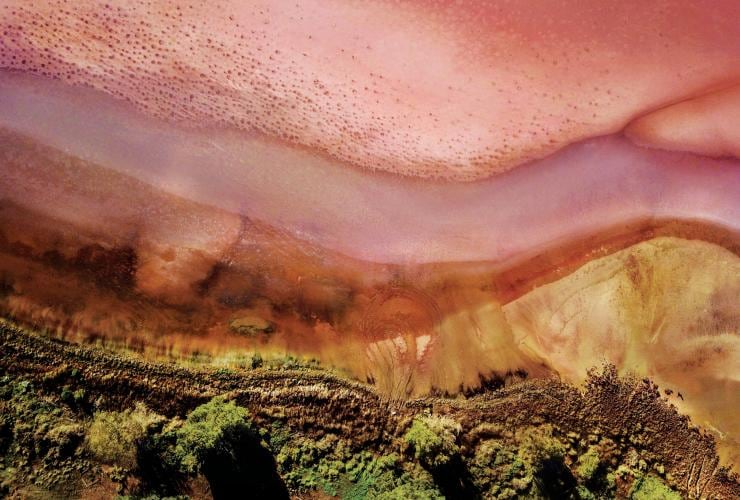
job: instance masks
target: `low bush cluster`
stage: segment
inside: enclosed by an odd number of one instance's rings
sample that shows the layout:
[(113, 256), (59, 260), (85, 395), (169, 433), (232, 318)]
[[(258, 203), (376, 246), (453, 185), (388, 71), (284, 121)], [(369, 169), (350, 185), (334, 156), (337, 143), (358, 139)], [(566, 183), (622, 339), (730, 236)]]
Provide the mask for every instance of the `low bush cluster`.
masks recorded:
[(102, 462), (131, 469), (136, 466), (138, 458), (138, 451), (148, 437), (153, 426), (163, 423), (164, 418), (148, 410), (144, 405), (139, 403), (133, 409), (129, 409), (122, 412), (96, 412), (87, 434), (86, 444), (93, 456)]
[(60, 372), (54, 375), (60, 382), (49, 396), (26, 380), (0, 378), (0, 497), (22, 478), (39, 488), (65, 495), (63, 488), (85, 473), (106, 473), (131, 498), (176, 498), (187, 489), (186, 483), (198, 476), (205, 478), (216, 498), (227, 498), (235, 491), (246, 491), (258, 498), (288, 498), (290, 493), (321, 492), (326, 495), (349, 500), (439, 499), (452, 496), (491, 499), (528, 498), (570, 498), (591, 499), (616, 497), (673, 500), (681, 497), (667, 485), (665, 470), (639, 451), (633, 440), (602, 437), (597, 430), (585, 437), (573, 432), (566, 435), (546, 424), (509, 431), (504, 426), (484, 423), (462, 437), (462, 427), (448, 416), (418, 416), (381, 454), (356, 449), (351, 441), (330, 433), (317, 436), (289, 429), (282, 416), (264, 428), (257, 427), (247, 410), (225, 397), (217, 397), (195, 408), (183, 419), (162, 417), (140, 404), (122, 411), (97, 411), (74, 381), (76, 376)]
[(460, 425), (447, 417), (433, 417), (422, 417), (414, 419), (410, 428), (405, 434), (404, 439), (416, 459), (426, 467), (433, 470), (446, 465), (459, 453), (459, 448), (456, 443), (457, 437), (461, 430)]

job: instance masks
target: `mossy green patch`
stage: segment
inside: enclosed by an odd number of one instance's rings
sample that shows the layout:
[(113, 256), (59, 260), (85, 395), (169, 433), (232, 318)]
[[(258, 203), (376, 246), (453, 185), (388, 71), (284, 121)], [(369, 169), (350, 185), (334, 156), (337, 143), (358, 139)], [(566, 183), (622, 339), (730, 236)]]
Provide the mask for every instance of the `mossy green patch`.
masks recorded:
[(456, 442), (457, 436), (460, 432), (460, 425), (447, 417), (420, 417), (414, 419), (411, 426), (404, 436), (404, 440), (412, 451), (416, 459), (427, 468), (434, 469), (446, 465), (455, 455), (459, 454), (459, 448)]
[(0, 498), (19, 486), (49, 491), (58, 490), (57, 496), (66, 494), (73, 488), (79, 473), (90, 469), (90, 464), (84, 456), (82, 444), (87, 430), (87, 424), (78, 420), (76, 415), (56, 396), (45, 398), (31, 381), (4, 376), (0, 380)]
[(177, 430), (177, 442), (175, 453), (185, 471), (190, 472), (195, 472), (199, 470), (209, 455), (214, 452), (230, 453), (234, 450), (229, 449), (231, 442), (230, 437), (240, 432), (251, 430), (252, 426), (248, 411), (232, 402), (220, 397), (217, 397), (193, 410), (188, 416), (183, 426)]
[(679, 500), (682, 498), (680, 494), (671, 489), (658, 477), (651, 475), (640, 476), (636, 477), (629, 493), (629, 498), (635, 500)]
[(591, 446), (584, 454), (579, 457), (576, 469), (576, 472), (579, 478), (584, 482), (590, 481), (595, 475), (600, 465), (600, 458), (598, 450), (595, 446)]
[(142, 404), (138, 404), (135, 408), (119, 412), (96, 412), (87, 436), (86, 446), (100, 462), (118, 465), (130, 469), (137, 465), (137, 451), (142, 442), (147, 436), (150, 427), (164, 418), (150, 411)]

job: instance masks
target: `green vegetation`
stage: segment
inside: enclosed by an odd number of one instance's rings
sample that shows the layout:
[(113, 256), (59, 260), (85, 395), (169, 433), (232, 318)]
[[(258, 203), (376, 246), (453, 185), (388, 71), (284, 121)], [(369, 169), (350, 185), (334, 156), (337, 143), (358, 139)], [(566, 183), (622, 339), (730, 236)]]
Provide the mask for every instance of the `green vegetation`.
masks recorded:
[(528, 490), (530, 480), (525, 479), (526, 473), (524, 464), (518, 457), (515, 448), (507, 445), (497, 439), (490, 439), (482, 442), (476, 452), (470, 465), (470, 470), (474, 483), (485, 498), (513, 498), (516, 494), (515, 486), (521, 490)]
[[(471, 475), (476, 486), (485, 498), (507, 499), (522, 496), (529, 498), (549, 498), (557, 491), (562, 498), (588, 497), (590, 493), (584, 486), (579, 495), (575, 477), (566, 463), (567, 450), (562, 440), (555, 435), (555, 429), (551, 426), (543, 426), (526, 428), (515, 434), (512, 440), (501, 436), (481, 441), (470, 464)], [(567, 492), (564, 497), (562, 492)]]
[(138, 450), (148, 436), (151, 427), (161, 422), (164, 418), (149, 411), (144, 405), (139, 403), (135, 408), (119, 412), (96, 412), (88, 432), (86, 444), (93, 456), (103, 463), (112, 464), (131, 469), (136, 466), (138, 457)]
[(397, 454), (377, 456), (368, 451), (352, 452), (348, 443), (334, 436), (327, 436), (317, 441), (303, 438), (296, 439), (283, 445), (277, 457), (277, 464), (282, 476), (289, 488), (295, 491), (321, 490), (327, 495), (351, 500), (372, 499), (434, 499), (443, 498), (429, 473), (416, 465), (404, 463)]
[[(366, 398), (361, 406), (326, 404), (326, 420), (301, 414), (302, 405), (316, 404), (299, 391), (285, 393), (296, 399), (283, 406), (283, 399), (257, 406), (270, 398), (281, 398), (284, 393), (270, 394), (272, 384), (241, 391), (239, 368), (226, 362), (221, 370), (197, 370), (197, 377), (210, 377), (208, 387), (230, 392), (236, 400), (223, 395), (202, 403), (196, 392), (159, 391), (165, 384), (189, 379), (168, 379), (148, 367), (122, 386), (106, 363), (103, 369), (77, 364), (77, 369), (61, 364), (29, 374), (24, 378), (0, 373), (0, 497), (27, 498), (77, 498), (91, 485), (104, 490), (94, 492), (101, 497), (140, 498), (183, 498), (184, 493), (198, 499), (209, 491), (217, 498), (227, 498), (235, 492), (247, 492), (255, 498), (330, 497), (352, 500), (372, 499), (507, 498), (595, 498), (674, 499), (680, 496), (669, 487), (681, 484), (659, 453), (644, 447), (654, 439), (640, 426), (608, 427), (599, 422), (571, 430), (543, 423), (544, 419), (533, 417), (530, 425), (511, 425), (499, 414), (484, 422), (480, 414), (463, 413), (450, 404), (448, 411), (463, 424), (445, 415), (413, 416), (413, 405), (379, 410)], [(269, 361), (249, 357), (249, 366), (279, 362), (279, 370), (301, 365), (290, 357)], [(295, 374), (262, 373), (259, 377), (290, 382)], [(384, 418), (384, 426), (352, 426), (363, 419)], [(145, 398), (170, 416), (161, 416), (135, 401)], [(113, 370), (125, 370), (127, 362), (113, 357)], [(249, 398), (251, 412), (239, 405), (242, 398)], [(142, 387), (126, 384), (144, 379)], [(14, 374), (15, 366), (4, 369)]]
[(75, 478), (90, 469), (90, 464), (84, 456), (82, 444), (85, 437), (86, 427), (84, 422), (80, 422), (70, 410), (62, 404), (57, 395), (48, 399), (41, 396), (38, 389), (31, 381), (4, 376), (0, 380), (0, 497), (4, 496), (19, 482), (27, 482), (34, 487), (46, 490), (58, 489), (63, 496), (65, 486), (74, 482)]
[(198, 407), (189, 414), (185, 423), (177, 432), (177, 444), (175, 450), (175, 454), (184, 470), (191, 473), (198, 472), (209, 458), (216, 454), (225, 454), (231, 457), (236, 457), (237, 453), (234, 447), (238, 442), (241, 434), (250, 432), (252, 428), (247, 410), (238, 406), (233, 402), (218, 397)]
[[(246, 409), (223, 397), (217, 397), (195, 408), (183, 419), (162, 417), (140, 404), (120, 412), (96, 410), (80, 383), (80, 374), (61, 368), (42, 378), (47, 391), (29, 381), (4, 376), (0, 383), (0, 494), (8, 493), (20, 483), (27, 484), (25, 493), (42, 495), (46, 490), (63, 497), (78, 488), (82, 477), (106, 475), (127, 498), (180, 498), (185, 484), (197, 476), (205, 477), (215, 495), (227, 496), (229, 491), (250, 491), (261, 497), (287, 498), (288, 493), (319, 491), (328, 496), (350, 500), (375, 499), (440, 499), (446, 496), (479, 496), (486, 499), (535, 498), (569, 498), (592, 499), (619, 496), (637, 499), (677, 499), (681, 496), (647, 470), (665, 471), (637, 450), (632, 439), (621, 449), (615, 441), (592, 434), (585, 437), (572, 433), (565, 435), (550, 425), (531, 426), (512, 432), (499, 425), (482, 423), (470, 434), (478, 437), (464, 452), (461, 443), (462, 426), (446, 416), (417, 416), (392, 445), (403, 454), (356, 449), (351, 441), (332, 434), (312, 436), (289, 427), (283, 414), (259, 427)], [(460, 483), (444, 482), (449, 477)]]
[(460, 425), (447, 417), (422, 417), (414, 419), (410, 428), (404, 436), (404, 440), (411, 450), (415, 458), (423, 465), (431, 470), (447, 465), (453, 457), (459, 454), (459, 448), (456, 443), (457, 437), (461, 430)]
[[(222, 398), (217, 398), (195, 409), (184, 422), (176, 418), (168, 419), (150, 411), (142, 403), (121, 412), (85, 410), (82, 388), (74, 386), (79, 374), (60, 369), (43, 377), (43, 383), (53, 389), (49, 393), (27, 381), (5, 376), (0, 379), (0, 497), (21, 485), (25, 495), (70, 497), (84, 481), (93, 482), (90, 477), (108, 476), (120, 492), (136, 496), (176, 497), (188, 476), (202, 472), (213, 482), (211, 490), (224, 490), (232, 484), (222, 485), (218, 470), (231, 473), (230, 464), (243, 462), (260, 472), (259, 466), (270, 453), (255, 456), (250, 422), (246, 410)], [(269, 478), (270, 464), (267, 460), (268, 473), (257, 477), (259, 481)], [(244, 460), (244, 453), (254, 458)]]
[(550, 424), (535, 428), (527, 428), (520, 432), (519, 437), (519, 456), (528, 463), (536, 467), (541, 467), (549, 461), (562, 461), (566, 453), (566, 447), (558, 438), (553, 435), (554, 429)]
[(629, 498), (635, 500), (679, 500), (682, 498), (680, 494), (670, 489), (662, 480), (655, 476), (651, 475), (639, 475), (634, 481), (631, 489), (629, 493)]
[(357, 500), (367, 498), (388, 499), (386, 500), (411, 498), (418, 499), (439, 499), (443, 497), (430, 474), (418, 466), (409, 464), (404, 465), (398, 455), (392, 454), (368, 460), (353, 470), (349, 470), (349, 477), (353, 482), (353, 486), (345, 492), (342, 498)]
[(408, 472), (402, 468), (400, 458), (394, 454), (378, 457), (356, 464), (360, 466), (348, 467), (349, 476), (354, 485), (345, 491), (341, 498), (349, 500), (358, 500), (370, 498), (390, 500), (413, 499), (439, 499), (443, 498), (434, 483), (430, 475), (418, 467), (411, 467)]
[(577, 463), (576, 473), (581, 480), (585, 482), (591, 481), (594, 477), (600, 465), (600, 457), (597, 449), (595, 446), (591, 446), (586, 453), (580, 456)]
[(277, 454), (276, 461), (286, 483), (295, 489), (301, 491), (306, 491), (320, 488), (329, 494), (336, 495), (336, 489), (335, 484), (345, 469), (341, 459), (345, 454), (343, 448), (335, 436), (327, 436), (326, 438), (316, 441), (300, 438), (293, 441), (284, 443)]

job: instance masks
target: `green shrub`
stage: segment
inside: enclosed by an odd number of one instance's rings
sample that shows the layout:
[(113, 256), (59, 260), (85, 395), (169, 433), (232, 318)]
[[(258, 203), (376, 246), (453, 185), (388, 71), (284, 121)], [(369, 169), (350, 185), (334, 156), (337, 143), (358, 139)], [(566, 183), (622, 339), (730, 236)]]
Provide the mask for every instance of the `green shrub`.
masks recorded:
[(162, 421), (163, 417), (149, 411), (144, 405), (139, 403), (135, 408), (119, 412), (96, 412), (87, 436), (87, 448), (97, 459), (105, 463), (114, 464), (131, 469), (136, 465), (138, 448), (147, 435), (151, 426)]
[(552, 426), (546, 425), (541, 427), (527, 429), (519, 434), (520, 440), (519, 454), (521, 458), (536, 467), (537, 467), (548, 461), (555, 460), (557, 461), (562, 460), (566, 453), (565, 445), (553, 435), (553, 430)]
[(50, 445), (56, 452), (58, 456), (64, 458), (71, 457), (78, 446), (83, 440), (85, 435), (85, 429), (81, 424), (75, 423), (63, 422), (50, 429), (46, 434), (45, 438), (49, 441)]
[(576, 472), (583, 482), (588, 482), (593, 478), (597, 471), (600, 465), (600, 458), (596, 447), (592, 446), (584, 454), (579, 457)]
[(481, 492), (487, 492), (490, 496), (495, 498), (505, 486), (511, 486), (513, 480), (525, 476), (526, 471), (523, 463), (517, 454), (517, 448), (496, 439), (486, 439), (479, 444), (472, 459), (469, 464), (469, 468), (472, 479)]
[(252, 428), (248, 411), (231, 401), (227, 401), (222, 397), (217, 397), (191, 411), (181, 428), (177, 430), (177, 442), (175, 450), (175, 454), (183, 469), (188, 472), (198, 472), (210, 455), (229, 455), (236, 458), (236, 453), (233, 447), (235, 443), (239, 441), (238, 436), (245, 432), (250, 432)]
[(561, 498), (575, 498), (575, 492), (577, 488), (577, 482), (571, 471), (565, 463), (566, 448), (562, 441), (555, 436), (553, 427), (549, 425), (529, 428), (517, 433), (519, 441), (518, 459), (522, 462), (520, 474), (521, 478), (516, 484), (530, 489), (530, 495), (548, 498), (568, 492)]
[(337, 483), (346, 469), (344, 461), (350, 466), (352, 461), (345, 453), (341, 442), (337, 442), (337, 437), (329, 435), (317, 441), (303, 437), (292, 440), (286, 439), (277, 455), (276, 460), (279, 469), (286, 483), (296, 490), (303, 491), (320, 489), (332, 496), (337, 496)]
[(446, 417), (422, 417), (414, 419), (410, 428), (404, 436), (404, 440), (413, 451), (415, 458), (423, 465), (428, 468), (433, 469), (446, 465), (455, 456), (460, 452), (456, 443), (457, 437), (461, 430), (461, 426), (451, 419)]
[(443, 500), (445, 497), (430, 483), (419, 484), (418, 482), (402, 482), (392, 490), (387, 492), (381, 492), (374, 496), (369, 496), (366, 498), (373, 498), (379, 500)]
[(371, 454), (367, 453), (352, 460), (359, 464), (359, 468), (353, 470), (348, 467), (348, 474), (353, 483), (352, 487), (345, 490), (340, 497), (345, 500), (361, 500), (365, 499), (392, 500), (412, 499), (417, 500), (435, 500), (444, 498), (437, 488), (430, 474), (419, 466), (415, 465), (408, 470), (404, 470), (398, 456), (394, 454), (373, 458)]
[(379, 499), (394, 500), (403, 498), (432, 500), (443, 498), (435, 485), (430, 473), (417, 464), (404, 464), (397, 454), (378, 456), (368, 451), (353, 452), (347, 442), (329, 434), (316, 441), (306, 437), (298, 437), (285, 442), (277, 455), (277, 465), (285, 482), (293, 491), (321, 491), (330, 496), (350, 500)]
[(251, 358), (250, 363), (252, 369), (254, 369), (262, 367), (263, 363), (263, 359), (261, 355), (259, 353), (255, 353)]
[(629, 494), (629, 499), (640, 500), (677, 500), (681, 499), (681, 495), (671, 489), (658, 478), (651, 475), (639, 476), (635, 479)]

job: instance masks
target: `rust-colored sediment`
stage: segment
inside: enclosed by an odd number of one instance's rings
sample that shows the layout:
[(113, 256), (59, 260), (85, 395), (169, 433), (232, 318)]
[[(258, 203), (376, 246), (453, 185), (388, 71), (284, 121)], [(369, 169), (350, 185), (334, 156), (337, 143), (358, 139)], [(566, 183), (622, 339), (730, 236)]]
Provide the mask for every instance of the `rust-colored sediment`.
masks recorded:
[[(577, 241), (553, 242), (549, 250), (510, 262), (435, 263), (405, 266), (364, 262), (311, 244), (285, 232), (251, 219), (165, 193), (134, 179), (68, 156), (8, 131), (1, 135), (5, 187), (26, 195), (22, 203), (4, 201), (0, 207), (0, 242), (5, 290), (3, 301), (4, 312), (34, 324), (59, 329), (61, 334), (90, 338), (111, 338), (151, 347), (217, 351), (265, 343), (317, 356), (343, 342), (366, 342), (368, 315), (381, 296), (407, 305), (412, 310), (435, 311), (435, 321), (421, 313), (419, 337), (430, 336), (418, 348), (419, 361), (426, 356), (427, 343), (436, 341), (441, 320), (494, 303), (496, 309), (535, 288), (567, 275), (585, 263), (647, 239), (667, 235), (712, 242), (739, 254), (738, 238), (729, 230), (693, 220), (641, 220), (610, 228)], [(229, 322), (255, 316), (276, 324), (275, 332), (248, 338), (235, 334)], [(520, 362), (534, 372), (543, 361), (516, 357), (505, 369), (515, 369)], [(398, 332), (387, 325), (373, 326), (374, 330), (392, 337)], [(399, 321), (415, 321), (413, 314)], [(466, 323), (458, 327), (481, 328)]]
[(740, 241), (736, 232), (727, 228), (698, 221), (670, 219), (645, 219), (609, 228), (575, 242), (565, 242), (554, 244), (550, 250), (505, 266), (494, 277), (498, 299), (505, 303), (512, 301), (537, 287), (564, 277), (591, 260), (605, 256), (640, 242), (663, 236), (668, 236), (692, 240), (700, 240), (713, 243), (729, 250), (736, 255), (740, 255)]
[[(37, 278), (38, 295), (53, 293), (43, 281), (53, 282), (53, 275), (77, 277), (80, 296), (97, 294), (97, 286), (113, 291), (117, 301), (151, 302), (153, 308), (179, 310), (180, 314), (197, 315), (209, 297), (231, 310), (257, 300), (267, 300), (278, 310), (296, 309), (302, 317), (331, 323), (360, 305), (364, 306), (389, 287), (416, 289), (435, 298), (451, 291), (469, 289), (486, 292), (475, 300), (508, 303), (536, 287), (566, 276), (586, 262), (660, 235), (709, 241), (740, 255), (740, 244), (734, 231), (699, 221), (644, 219), (605, 229), (577, 241), (553, 242), (549, 250), (507, 262), (478, 262), (436, 263), (405, 266), (364, 262), (316, 246), (260, 222), (167, 194), (132, 178), (64, 155), (10, 132), (2, 132), (4, 174), (2, 181), (17, 189), (26, 190), (28, 201), (25, 206), (4, 200), (1, 209), (3, 260), (17, 271), (24, 266), (41, 274), (45, 268), (51, 274)], [(43, 204), (64, 195), (59, 190), (70, 189), (67, 211), (51, 210)], [(208, 330), (195, 324), (184, 334)], [(441, 316), (455, 312), (440, 304)], [(19, 180), (32, 173), (33, 180), (24, 185)], [(64, 294), (71, 294), (73, 286), (63, 285)], [(71, 301), (58, 297), (60, 305)], [(172, 330), (163, 326), (155, 331)], [(23, 293), (33, 295), (31, 288)]]

